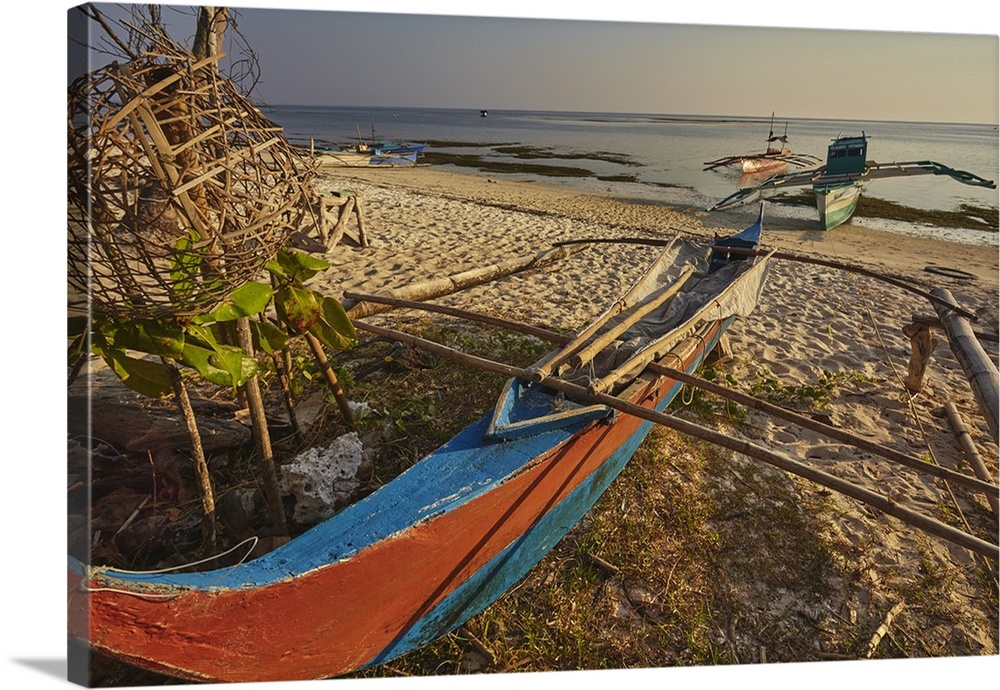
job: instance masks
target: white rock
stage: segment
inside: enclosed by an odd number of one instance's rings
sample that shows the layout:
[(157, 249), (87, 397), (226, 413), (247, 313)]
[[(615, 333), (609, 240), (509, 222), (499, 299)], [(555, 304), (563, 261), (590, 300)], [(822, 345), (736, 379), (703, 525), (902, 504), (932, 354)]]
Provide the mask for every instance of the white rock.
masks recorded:
[(336, 438), (327, 448), (318, 447), (308, 449), (280, 468), (280, 487), (283, 494), (295, 496), (294, 520), (300, 524), (311, 524), (327, 519), (351, 500), (352, 493), (360, 487), (361, 483), (356, 477), (363, 458), (363, 446), (356, 432), (352, 432)]

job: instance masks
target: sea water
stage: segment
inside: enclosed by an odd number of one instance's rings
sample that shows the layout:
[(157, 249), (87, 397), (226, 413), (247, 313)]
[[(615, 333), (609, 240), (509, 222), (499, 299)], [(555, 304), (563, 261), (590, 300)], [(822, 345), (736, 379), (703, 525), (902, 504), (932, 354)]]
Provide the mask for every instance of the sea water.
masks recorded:
[[(739, 177), (735, 169), (704, 170), (706, 161), (765, 149), (768, 133), (788, 136), (788, 149), (824, 159), (828, 143), (839, 135), (868, 135), (868, 159), (880, 162), (933, 161), (995, 181), (1000, 180), (997, 125), (806, 119), (775, 119), (749, 116), (715, 117), (676, 115), (490, 110), (485, 118), (478, 110), (447, 109), (274, 106), (265, 111), (294, 144), (323, 146), (373, 139), (432, 143), (428, 150), (475, 156), (486, 162), (572, 167), (583, 170), (579, 175), (543, 175), (528, 172), (498, 173), (443, 163), (442, 169), (529, 181), (542, 181), (623, 199), (704, 209), (738, 189)], [(914, 177), (872, 180), (864, 195), (927, 210), (957, 210), (962, 204), (997, 209), (998, 190), (964, 185), (946, 176), (922, 175)], [(997, 232), (948, 229), (858, 216), (851, 223), (904, 234), (931, 235), (968, 243), (997, 245)], [(770, 214), (815, 221), (815, 210), (780, 204), (772, 207)], [(532, 158), (517, 158), (527, 150)]]

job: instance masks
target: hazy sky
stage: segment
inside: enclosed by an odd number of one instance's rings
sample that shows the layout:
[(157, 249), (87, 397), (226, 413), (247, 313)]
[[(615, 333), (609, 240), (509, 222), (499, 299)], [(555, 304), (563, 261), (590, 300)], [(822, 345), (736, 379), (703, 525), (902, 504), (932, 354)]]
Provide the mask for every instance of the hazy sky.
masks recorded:
[[(705, 2), (694, 8), (637, 9), (629, 2), (604, 3), (610, 7), (582, 8), (566, 2), (505, 3), (485, 10), (479, 3), (413, 2), (284, 1), (239, 3), (238, 28), (259, 57), (262, 76), (257, 96), (269, 104), (293, 104), (567, 110), (761, 116), (776, 110), (779, 116), (991, 123), (998, 122), (998, 41), (994, 9), (976, 17), (955, 18), (968, 3), (948, 3), (949, 17), (921, 14), (910, 6), (907, 17), (885, 16), (860, 1), (838, 4), (848, 21), (832, 25), (790, 2), (767, 2), (768, 15), (735, 3)], [(169, 10), (163, 14), (175, 39), (188, 40), (192, 26), (190, 16)], [(427, 14), (357, 13), (357, 9), (416, 12)], [(471, 13), (513, 16), (445, 16)], [(525, 17), (572, 17), (559, 20)], [(835, 27), (813, 29), (768, 27)]]

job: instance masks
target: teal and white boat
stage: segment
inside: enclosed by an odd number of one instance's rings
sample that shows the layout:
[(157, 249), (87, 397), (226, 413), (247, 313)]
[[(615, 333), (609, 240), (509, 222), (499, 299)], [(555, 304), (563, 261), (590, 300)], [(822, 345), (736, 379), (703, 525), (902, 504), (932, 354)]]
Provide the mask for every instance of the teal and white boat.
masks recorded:
[[(824, 173), (813, 184), (817, 209), (824, 230), (828, 230), (845, 222), (853, 215), (862, 191), (866, 183), (863, 179), (867, 166), (867, 137), (863, 134), (859, 137), (839, 137), (830, 144)], [(838, 178), (824, 183), (823, 178)], [(838, 179), (845, 176), (851, 178), (844, 181)]]
[(914, 161), (883, 164), (867, 160), (868, 138), (863, 131), (860, 136), (839, 136), (828, 146), (826, 165), (790, 173), (774, 175), (755, 186), (743, 188), (711, 206), (707, 210), (721, 210), (763, 196), (765, 192), (792, 187), (812, 185), (814, 191), (820, 222), (824, 230), (829, 230), (849, 220), (854, 212), (863, 189), (873, 179), (927, 174), (946, 175), (962, 183), (996, 189), (996, 183), (965, 171), (957, 170), (933, 161)]

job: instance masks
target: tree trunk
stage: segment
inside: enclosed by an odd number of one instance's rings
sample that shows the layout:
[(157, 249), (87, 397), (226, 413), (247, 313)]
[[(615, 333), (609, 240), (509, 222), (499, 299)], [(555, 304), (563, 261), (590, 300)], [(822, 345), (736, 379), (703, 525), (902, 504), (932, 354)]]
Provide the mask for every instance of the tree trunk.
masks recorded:
[(199, 9), (199, 14), (193, 50), (195, 57), (199, 60), (218, 54), (223, 43), (228, 17), (228, 7), (203, 6)]

